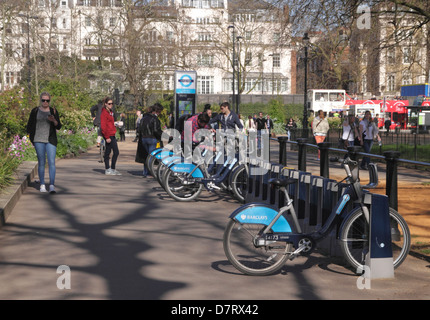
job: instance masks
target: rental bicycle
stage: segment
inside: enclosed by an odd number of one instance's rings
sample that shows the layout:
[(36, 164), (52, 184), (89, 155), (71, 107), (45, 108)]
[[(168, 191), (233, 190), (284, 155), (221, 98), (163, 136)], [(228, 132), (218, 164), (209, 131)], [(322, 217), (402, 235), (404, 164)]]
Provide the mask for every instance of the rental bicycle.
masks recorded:
[[(302, 232), (295, 210), (286, 188), (290, 183), (295, 183), (296, 179), (270, 179), (269, 183), (281, 190), (285, 196), (285, 206), (279, 209), (265, 204), (254, 203), (243, 205), (231, 214), (223, 236), (223, 245), (226, 256), (233, 266), (244, 274), (253, 275), (269, 275), (279, 271), (288, 260), (292, 260), (300, 255), (308, 255), (314, 250), (318, 242), (327, 237), (340, 221), (340, 228), (337, 236), (345, 259), (355, 270), (362, 270), (369, 247), (369, 234), (370, 230), (369, 221), (369, 210), (363, 201), (365, 192), (359, 182), (358, 175), (358, 163), (348, 157), (342, 161), (346, 174), (347, 185), (341, 197), (324, 224), (319, 230), (307, 234)], [(411, 242), (409, 229), (405, 221), (396, 210), (389, 208), (389, 213), (391, 222), (393, 261), (395, 269), (405, 260), (409, 251)], [(356, 204), (350, 212), (347, 208), (349, 202)]]

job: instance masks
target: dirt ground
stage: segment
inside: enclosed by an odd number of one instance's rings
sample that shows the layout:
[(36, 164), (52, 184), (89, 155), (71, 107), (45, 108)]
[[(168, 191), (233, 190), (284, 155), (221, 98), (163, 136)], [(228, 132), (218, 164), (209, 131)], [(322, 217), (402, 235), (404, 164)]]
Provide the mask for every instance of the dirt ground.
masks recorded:
[[(398, 211), (406, 221), (410, 230), (412, 241), (412, 245), (411, 249), (425, 255), (430, 256), (430, 184), (407, 182), (398, 181)], [(385, 181), (379, 181), (377, 188), (371, 190), (371, 192), (379, 194), (386, 194), (386, 188)], [(362, 178), (360, 183), (365, 184), (369, 181)], [(428, 172), (424, 172), (423, 174), (428, 174)]]
[[(412, 239), (412, 250), (418, 250), (421, 254), (423, 249), (430, 249), (430, 185), (412, 185), (409, 183), (399, 183), (398, 194), (398, 211), (406, 221), (409, 227)], [(385, 194), (385, 185), (380, 186), (372, 191), (379, 194)], [(426, 254), (430, 257), (430, 252)]]

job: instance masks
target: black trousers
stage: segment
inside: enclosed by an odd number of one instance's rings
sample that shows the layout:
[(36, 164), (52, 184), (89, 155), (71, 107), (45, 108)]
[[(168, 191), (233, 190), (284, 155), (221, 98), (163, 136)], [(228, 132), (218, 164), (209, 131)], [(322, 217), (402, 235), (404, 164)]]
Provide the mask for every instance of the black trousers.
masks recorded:
[[(116, 164), (119, 153), (118, 145), (115, 136), (110, 136), (111, 142), (109, 143), (106, 142), (106, 148), (104, 158), (105, 165), (105, 169), (109, 169), (110, 168), (115, 169)], [(112, 159), (111, 161), (111, 165), (109, 165), (109, 159), (111, 151), (113, 151)]]

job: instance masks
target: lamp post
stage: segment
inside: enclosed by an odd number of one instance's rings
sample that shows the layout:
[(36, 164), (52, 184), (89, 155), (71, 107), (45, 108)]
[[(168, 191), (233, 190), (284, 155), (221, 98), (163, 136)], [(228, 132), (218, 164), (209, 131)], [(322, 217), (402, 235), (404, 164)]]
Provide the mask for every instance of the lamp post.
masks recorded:
[(232, 83), (232, 107), (234, 106), (235, 102), (235, 30), (234, 25), (230, 25), (227, 30), (232, 29), (232, 46), (233, 50), (232, 55), (232, 78), (233, 76)]
[(237, 90), (236, 103), (236, 113), (239, 114), (240, 96), (240, 91), (241, 75), (241, 71), (240, 67), (241, 65), (240, 61), (241, 53), (241, 44), (240, 40), (244, 39), (240, 36), (237, 36), (236, 38), (238, 45), (237, 59), (238, 63), (237, 74), (237, 80), (238, 86)]
[(303, 138), (307, 138), (308, 137), (308, 133), (307, 104), (308, 104), (307, 97), (307, 78), (308, 58), (308, 48), (309, 40), (308, 33), (305, 33), (303, 38), (304, 50), (304, 55), (305, 53), (304, 60), (304, 99), (303, 116), (302, 123), (303, 131), (303, 135), (302, 133)]

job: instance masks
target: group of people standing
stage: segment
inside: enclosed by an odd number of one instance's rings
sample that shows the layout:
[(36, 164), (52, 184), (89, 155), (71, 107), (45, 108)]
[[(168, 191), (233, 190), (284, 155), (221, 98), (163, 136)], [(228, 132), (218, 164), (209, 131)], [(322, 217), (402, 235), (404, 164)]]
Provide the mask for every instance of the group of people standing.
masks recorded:
[[(365, 153), (370, 153), (374, 142), (377, 141), (381, 142), (381, 140), (377, 123), (372, 119), (370, 111), (366, 111), (364, 117), (360, 121), (355, 115), (349, 115), (345, 116), (342, 126), (343, 130), (341, 140), (344, 148), (351, 146), (357, 145), (362, 147)], [(316, 143), (323, 143), (329, 130), (329, 124), (323, 111), (319, 110), (312, 123), (312, 130)], [(363, 157), (360, 166), (361, 169), (367, 170), (370, 162), (370, 157)], [(320, 159), (320, 153), (318, 150), (318, 159)]]
[[(51, 97), (49, 93), (45, 92), (40, 95), (39, 105), (31, 110), (27, 126), (27, 132), (36, 151), (38, 160), (38, 173), (40, 181), (40, 192), (56, 193), (55, 186), (55, 179), (56, 169), (55, 162), (57, 142), (56, 131), (62, 127), (58, 111), (50, 105)], [(261, 134), (261, 130), (267, 129), (270, 133), (273, 129), (273, 122), (268, 114), (265, 118), (261, 111), (258, 116), (250, 116), (244, 121), (231, 109), (228, 101), (220, 104), (220, 113), (213, 116), (209, 105), (205, 107), (204, 113), (194, 115), (187, 120), (191, 123), (193, 137), (195, 131), (202, 128), (241, 131), (247, 134), (253, 131)], [(98, 145), (103, 137), (106, 144), (106, 149), (104, 157), (105, 175), (122, 175), (116, 168), (119, 151), (116, 135), (118, 125), (115, 121), (113, 99), (107, 97), (91, 109), (95, 126), (98, 128), (99, 136), (97, 141)], [(136, 140), (138, 144), (136, 155), (136, 162), (144, 163), (148, 155), (157, 147), (157, 143), (161, 141), (162, 131), (161, 123), (158, 117), (163, 110), (162, 106), (157, 103), (150, 107), (144, 115), (138, 114), (136, 125)], [(346, 116), (343, 125), (343, 135), (344, 147), (360, 144), (363, 148), (365, 153), (369, 153), (375, 140), (381, 141), (377, 124), (372, 120), (370, 111), (366, 111), (364, 118), (360, 121), (353, 115)], [(319, 110), (312, 123), (312, 131), (317, 144), (324, 142), (329, 130), (329, 124), (323, 111)], [(45, 168), (46, 160), (48, 161), (49, 173), (49, 190), (46, 186), (45, 177)], [(366, 170), (370, 161), (369, 157), (363, 157), (361, 168)], [(295, 122), (290, 119), (285, 128), (295, 128)], [(143, 173), (144, 178), (150, 173), (144, 164)], [(120, 122), (124, 128), (125, 115), (121, 114)], [(120, 130), (120, 140), (125, 140), (124, 130)]]

